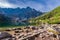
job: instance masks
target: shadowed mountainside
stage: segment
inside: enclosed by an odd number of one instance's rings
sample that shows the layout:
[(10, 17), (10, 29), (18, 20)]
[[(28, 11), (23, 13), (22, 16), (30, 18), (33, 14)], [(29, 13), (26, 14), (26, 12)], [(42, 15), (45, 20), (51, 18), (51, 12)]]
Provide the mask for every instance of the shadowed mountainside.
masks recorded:
[[(41, 12), (29, 7), (25, 8), (21, 8), (17, 7), (19, 8), (0, 8), (0, 20), (1, 18), (0, 22), (1, 26), (3, 25), (4, 26), (8, 24), (11, 25), (19, 25), (23, 24), (22, 25), (27, 23), (24, 23), (25, 21), (31, 18), (34, 18), (38, 16), (42, 15), (42, 12)], [(23, 21), (23, 22), (22, 23), (22, 21)]]

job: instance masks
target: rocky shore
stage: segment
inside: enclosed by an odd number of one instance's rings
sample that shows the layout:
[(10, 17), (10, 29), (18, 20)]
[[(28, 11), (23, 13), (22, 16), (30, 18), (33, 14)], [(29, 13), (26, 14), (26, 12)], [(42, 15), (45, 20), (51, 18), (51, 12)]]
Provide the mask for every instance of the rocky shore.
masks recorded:
[(9, 28), (1, 32), (0, 33), (0, 40), (60, 40), (60, 24), (55, 24), (51, 25), (41, 25), (37, 27), (33, 26), (31, 26), (20, 28)]

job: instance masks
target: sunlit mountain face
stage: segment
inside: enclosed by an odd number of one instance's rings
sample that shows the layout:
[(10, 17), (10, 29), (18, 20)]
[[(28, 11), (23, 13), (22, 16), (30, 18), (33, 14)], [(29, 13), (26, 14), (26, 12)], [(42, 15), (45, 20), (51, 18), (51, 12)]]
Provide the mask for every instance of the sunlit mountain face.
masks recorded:
[(17, 8), (15, 7), (26, 8), (28, 6), (37, 10), (39, 10), (45, 12), (50, 11), (58, 6), (60, 6), (60, 0), (0, 0), (0, 7), (5, 8)]

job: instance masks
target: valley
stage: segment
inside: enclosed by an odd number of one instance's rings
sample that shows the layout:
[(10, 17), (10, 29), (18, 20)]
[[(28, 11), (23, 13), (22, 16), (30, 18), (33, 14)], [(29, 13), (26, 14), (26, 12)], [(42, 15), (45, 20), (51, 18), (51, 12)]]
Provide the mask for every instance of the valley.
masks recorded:
[[(33, 8), (27, 7), (27, 8), (23, 8), (23, 9), (17, 8), (18, 12), (21, 12), (21, 13), (16, 13), (17, 11), (15, 12), (13, 11), (13, 12), (11, 12), (11, 14), (8, 14), (8, 11), (9, 11), (9, 13), (10, 13), (10, 11), (12, 11), (12, 10), (16, 10), (16, 9), (9, 9), (9, 8), (8, 9), (5, 9), (4, 10), (2, 9), (2, 11), (0, 11), (0, 40), (60, 40), (60, 6), (49, 12), (44, 13), (44, 12), (37, 11), (35, 9), (32, 9)], [(5, 13), (3, 13), (2, 11), (5, 11)], [(7, 12), (6, 10), (8, 10)], [(7, 13), (6, 15), (5, 13)], [(17, 14), (16, 16), (15, 14)], [(22, 13), (24, 13), (22, 14)], [(18, 10), (19, 9), (19, 10)], [(19, 15), (19, 16), (18, 15)]]

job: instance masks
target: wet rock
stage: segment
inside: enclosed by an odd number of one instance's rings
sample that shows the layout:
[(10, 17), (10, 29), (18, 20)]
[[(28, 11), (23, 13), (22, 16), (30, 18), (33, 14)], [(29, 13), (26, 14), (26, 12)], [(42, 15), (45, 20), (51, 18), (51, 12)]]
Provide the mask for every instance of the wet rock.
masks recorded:
[(57, 38), (57, 36), (55, 34), (51, 35), (55, 38)]
[(32, 27), (32, 30), (36, 30), (36, 28), (34, 27)]
[(23, 30), (20, 28), (14, 28), (11, 30)]
[(28, 33), (31, 31), (29, 30), (24, 31), (27, 33)]
[(55, 28), (57, 32), (59, 32), (60, 34), (60, 28)]
[(41, 25), (40, 29), (44, 29), (43, 25), (42, 27)]
[(23, 30), (20, 28), (16, 28), (16, 30)]
[(12, 40), (16, 40), (16, 37), (12, 37)]
[(15, 33), (20, 33), (20, 31), (15, 31)]
[(25, 27), (28, 29), (30, 29), (30, 27)]

